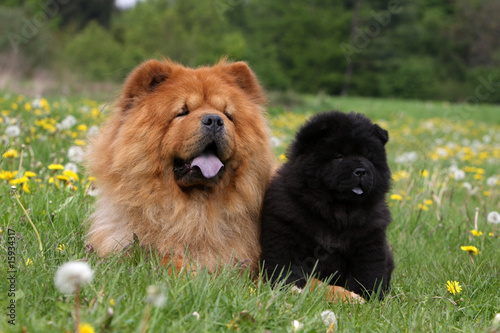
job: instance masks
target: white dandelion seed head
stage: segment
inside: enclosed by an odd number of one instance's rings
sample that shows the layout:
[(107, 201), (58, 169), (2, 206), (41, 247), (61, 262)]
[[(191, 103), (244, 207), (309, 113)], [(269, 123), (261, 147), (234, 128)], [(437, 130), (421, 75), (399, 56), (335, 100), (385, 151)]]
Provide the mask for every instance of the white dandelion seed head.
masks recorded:
[(84, 150), (81, 147), (77, 146), (73, 146), (68, 149), (67, 157), (71, 162), (80, 163), (83, 161), (84, 154)]
[(20, 126), (15, 125), (11, 125), (6, 128), (5, 133), (7, 137), (17, 137), (20, 135), (21, 131), (19, 127)]
[(75, 117), (71, 115), (69, 115), (59, 123), (55, 126), (60, 130), (65, 130), (69, 129), (78, 123)]
[(499, 224), (500, 222), (500, 213), (499, 213), (495, 211), (491, 211), (487, 216), (487, 221), (490, 223), (495, 224)]
[(462, 185), (462, 187), (469, 191), (472, 191), (473, 187), (469, 182), (464, 182)]
[(488, 186), (492, 187), (497, 185), (498, 181), (498, 177), (496, 176), (492, 176), (488, 178), (486, 182)]
[(55, 275), (55, 285), (62, 293), (66, 294), (70, 294), (75, 292), (79, 288), (91, 282), (93, 278), (93, 271), (87, 263), (83, 262), (74, 261), (72, 262), (68, 262), (59, 267)]
[(303, 289), (298, 287), (295, 284), (290, 290), (291, 293), (294, 294), (299, 294), (303, 292)]
[(272, 136), (271, 139), (271, 146), (275, 148), (281, 146), (282, 142), (278, 137)]
[(200, 318), (200, 314), (199, 313), (195, 311), (195, 312), (192, 313), (192, 314), (196, 319), (197, 320), (201, 319)]
[(453, 179), (458, 180), (463, 180), (465, 177), (466, 176), (465, 171), (464, 171), (460, 169), (456, 169), (452, 170)]
[(75, 163), (71, 162), (69, 162), (65, 164), (64, 169), (64, 170), (68, 170), (74, 172), (74, 173), (78, 173), (78, 167)]
[(409, 152), (407, 152), (400, 155), (395, 158), (395, 163), (399, 164), (410, 163), (414, 162), (418, 160), (418, 156), (417, 152), (413, 151)]
[(303, 324), (298, 321), (299, 320), (293, 320), (292, 323), (292, 331), (295, 332), (303, 328)]
[(35, 109), (41, 108), (42, 104), (41, 103), (41, 99), (42, 98), (38, 97), (34, 99), (31, 104), (32, 108)]
[(337, 328), (337, 318), (334, 312), (330, 310), (326, 310), (321, 313), (321, 319), (322, 319), (325, 326), (330, 327), (333, 323), (335, 328), (336, 326)]
[(500, 313), (496, 313), (493, 320), (493, 327), (500, 327)]
[(146, 302), (154, 306), (155, 307), (161, 307), (165, 304), (166, 300), (166, 298), (159, 287), (155, 285), (151, 285), (147, 287), (146, 294), (147, 292)]
[(86, 133), (87, 138), (90, 138), (96, 136), (99, 132), (99, 128), (96, 126), (95, 125), (91, 126), (87, 131), (87, 135)]
[(444, 148), (440, 147), (436, 149), (436, 154), (441, 157), (443, 157), (443, 158), (448, 156), (448, 151)]

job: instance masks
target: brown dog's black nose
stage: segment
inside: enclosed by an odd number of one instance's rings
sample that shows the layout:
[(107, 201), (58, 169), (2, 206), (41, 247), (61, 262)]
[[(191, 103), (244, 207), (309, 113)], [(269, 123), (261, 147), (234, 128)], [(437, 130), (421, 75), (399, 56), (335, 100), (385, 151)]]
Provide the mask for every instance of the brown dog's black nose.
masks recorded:
[(206, 127), (206, 128), (216, 132), (224, 128), (224, 122), (223, 120), (220, 116), (216, 115), (207, 115), (203, 117), (201, 121), (202, 125)]
[(353, 171), (353, 173), (354, 175), (360, 177), (364, 176), (366, 174), (366, 170), (363, 168), (358, 168)]

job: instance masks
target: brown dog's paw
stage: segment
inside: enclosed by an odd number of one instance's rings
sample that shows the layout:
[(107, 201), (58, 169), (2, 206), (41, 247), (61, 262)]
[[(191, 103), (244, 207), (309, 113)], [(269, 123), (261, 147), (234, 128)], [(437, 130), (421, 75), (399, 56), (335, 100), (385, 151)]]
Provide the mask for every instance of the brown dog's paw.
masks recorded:
[[(343, 302), (341, 303), (361, 304), (365, 303), (365, 299), (359, 295), (344, 288), (339, 286), (326, 285), (327, 291), (326, 300), (332, 303), (336, 303)], [(321, 280), (313, 279), (310, 286), (310, 291), (311, 291), (319, 287), (325, 285)]]

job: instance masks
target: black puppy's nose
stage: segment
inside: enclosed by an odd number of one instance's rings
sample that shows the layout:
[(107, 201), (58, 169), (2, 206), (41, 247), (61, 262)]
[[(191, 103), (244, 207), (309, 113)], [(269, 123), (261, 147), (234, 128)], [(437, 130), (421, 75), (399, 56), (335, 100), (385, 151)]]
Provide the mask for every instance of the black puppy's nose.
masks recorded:
[(360, 177), (364, 176), (366, 174), (366, 170), (363, 168), (358, 168), (353, 171), (353, 173), (354, 175)]
[(220, 116), (216, 115), (207, 115), (203, 117), (201, 121), (202, 125), (209, 129), (214, 131), (218, 131), (224, 128), (224, 122), (222, 118)]

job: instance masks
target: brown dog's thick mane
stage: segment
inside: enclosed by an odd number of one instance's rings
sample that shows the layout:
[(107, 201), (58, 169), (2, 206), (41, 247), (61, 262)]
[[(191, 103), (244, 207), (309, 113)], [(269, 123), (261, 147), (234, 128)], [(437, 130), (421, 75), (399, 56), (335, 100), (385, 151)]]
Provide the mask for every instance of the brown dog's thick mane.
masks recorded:
[[(104, 256), (119, 251), (133, 240), (133, 234), (137, 235), (141, 244), (154, 247), (163, 255), (185, 257), (186, 248), (198, 264), (214, 271), (218, 262), (225, 263), (248, 260), (255, 264), (260, 253), (258, 242), (259, 233), (258, 218), (265, 189), (268, 184), (274, 159), (269, 144), (269, 131), (261, 109), (266, 98), (255, 76), (244, 62), (230, 63), (223, 59), (215, 66), (190, 69), (169, 61), (149, 61), (136, 68), (126, 81), (113, 113), (103, 127), (99, 136), (91, 142), (87, 158), (87, 167), (90, 174), (96, 177), (96, 184), (100, 192), (95, 211), (90, 220), (89, 240), (99, 254)], [(229, 139), (223, 177), (215, 185), (183, 188), (174, 179), (174, 159), (193, 150), (196, 142), (198, 121), (204, 114), (215, 114), (225, 121), (225, 141)], [(189, 117), (179, 117), (179, 110), (187, 107), (191, 110)]]

